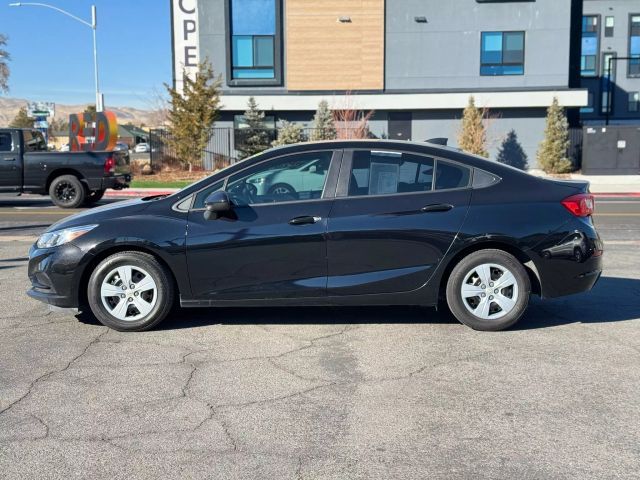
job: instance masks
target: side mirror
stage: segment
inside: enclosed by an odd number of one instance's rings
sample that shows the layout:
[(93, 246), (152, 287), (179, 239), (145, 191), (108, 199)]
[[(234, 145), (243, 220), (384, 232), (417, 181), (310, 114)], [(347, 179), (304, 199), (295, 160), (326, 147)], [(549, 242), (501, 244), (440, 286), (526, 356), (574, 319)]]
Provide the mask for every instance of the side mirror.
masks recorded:
[(224, 213), (232, 210), (232, 204), (226, 192), (224, 191), (217, 191), (210, 194), (205, 201), (205, 209), (204, 216), (206, 220), (215, 219), (219, 218), (220, 215)]

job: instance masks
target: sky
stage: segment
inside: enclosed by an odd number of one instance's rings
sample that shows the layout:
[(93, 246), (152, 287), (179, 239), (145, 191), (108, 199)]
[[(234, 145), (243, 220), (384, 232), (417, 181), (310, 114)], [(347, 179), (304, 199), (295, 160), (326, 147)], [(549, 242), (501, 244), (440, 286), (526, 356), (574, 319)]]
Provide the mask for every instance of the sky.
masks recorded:
[[(163, 83), (172, 82), (170, 7), (169, 0), (44, 0), (44, 2), (65, 10), (87, 21), (91, 22), (91, 5), (96, 4), (98, 17), (97, 40), (100, 88), (105, 97), (105, 106), (126, 106), (151, 110), (158, 93), (164, 93)], [(17, 0), (0, 0), (0, 33), (7, 35), (11, 74), (9, 81), (10, 90), (6, 97), (70, 104), (95, 103), (92, 32), (90, 28), (62, 14), (48, 8), (28, 6), (12, 7), (7, 5)]]

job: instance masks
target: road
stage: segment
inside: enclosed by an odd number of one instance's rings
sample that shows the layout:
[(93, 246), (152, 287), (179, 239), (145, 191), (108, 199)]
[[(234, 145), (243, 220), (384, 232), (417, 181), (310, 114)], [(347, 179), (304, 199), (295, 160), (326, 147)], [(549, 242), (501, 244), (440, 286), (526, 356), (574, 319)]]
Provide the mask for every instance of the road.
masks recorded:
[(637, 478), (640, 459), (640, 200), (618, 198), (599, 201), (596, 222), (606, 242), (605, 273), (592, 292), (546, 302), (535, 298), (515, 329), (497, 333), (476, 332), (431, 309), (405, 308), (204, 309), (175, 312), (157, 331), (129, 334), (110, 331), (86, 315), (47, 311), (45, 306), (27, 298), (26, 253), (35, 234), (66, 214), (37, 199), (0, 200), (0, 408), (0, 478), (185, 478), (300, 479)]

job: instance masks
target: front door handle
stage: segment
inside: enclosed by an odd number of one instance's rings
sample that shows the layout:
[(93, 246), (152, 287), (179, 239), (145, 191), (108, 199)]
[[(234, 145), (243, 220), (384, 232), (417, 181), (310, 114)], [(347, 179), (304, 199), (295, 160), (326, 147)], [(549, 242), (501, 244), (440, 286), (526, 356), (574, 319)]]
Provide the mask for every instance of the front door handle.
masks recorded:
[(4, 157), (3, 160), (6, 161), (10, 162), (13, 161), (17, 160), (13, 157)]
[(430, 204), (432, 205), (428, 205), (421, 208), (421, 211), (425, 213), (434, 212), (445, 212), (450, 210), (454, 208), (453, 205), (447, 204)]
[(289, 222), (290, 225), (297, 225), (314, 224), (320, 221), (322, 218), (318, 216), (301, 216), (291, 219)]

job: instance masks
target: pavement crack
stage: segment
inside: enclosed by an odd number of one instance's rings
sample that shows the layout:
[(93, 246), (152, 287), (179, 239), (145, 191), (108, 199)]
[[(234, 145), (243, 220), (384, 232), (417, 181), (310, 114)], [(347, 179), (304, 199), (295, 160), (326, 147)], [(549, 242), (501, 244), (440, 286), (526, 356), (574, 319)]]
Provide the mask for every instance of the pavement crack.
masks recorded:
[(62, 368), (47, 372), (41, 375), (31, 382), (26, 392), (20, 397), (1, 410), (0, 411), (0, 415), (9, 411), (29, 396), (38, 383), (52, 376), (52, 375), (64, 372), (70, 368), (72, 364), (86, 354), (90, 347), (99, 342), (101, 337), (109, 331), (105, 326), (105, 330), (103, 331), (87, 344), (87, 345), (79, 354), (74, 357)]

